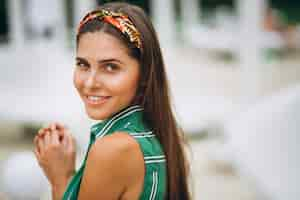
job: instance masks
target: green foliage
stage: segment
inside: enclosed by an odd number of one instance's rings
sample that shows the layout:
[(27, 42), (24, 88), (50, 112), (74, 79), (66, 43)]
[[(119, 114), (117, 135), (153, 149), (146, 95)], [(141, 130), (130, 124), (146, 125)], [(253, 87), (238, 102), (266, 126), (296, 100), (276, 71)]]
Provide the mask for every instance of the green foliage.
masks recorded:
[(299, 13), (300, 7), (300, 1), (298, 0), (271, 0), (270, 3), (272, 8), (278, 9), (282, 14), (283, 14), (285, 23), (290, 24), (295, 24), (300, 23), (300, 11)]
[(0, 1), (0, 35), (7, 34), (8, 30), (8, 26), (7, 22), (8, 24), (7, 11), (7, 2), (5, 1)]
[(214, 9), (218, 6), (228, 6), (226, 7), (234, 8), (235, 6), (235, 1), (237, 0), (199, 0), (201, 1), (197, 0), (199, 1), (202, 8), (207, 9)]

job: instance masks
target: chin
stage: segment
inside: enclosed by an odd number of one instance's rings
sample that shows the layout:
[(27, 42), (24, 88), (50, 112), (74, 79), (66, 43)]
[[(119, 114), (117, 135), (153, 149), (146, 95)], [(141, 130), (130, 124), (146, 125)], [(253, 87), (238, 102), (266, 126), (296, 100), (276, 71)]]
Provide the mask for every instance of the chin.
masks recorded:
[(105, 118), (94, 115), (88, 114), (88, 117), (93, 120), (104, 120)]
[(88, 117), (94, 120), (104, 120), (110, 117), (111, 115), (111, 113), (107, 112), (106, 112), (102, 109), (91, 109), (86, 107), (85, 109), (86, 111), (86, 115), (87, 113)]
[(94, 120), (104, 120), (110, 117), (110, 114), (106, 114), (101, 112), (96, 112), (86, 111), (87, 114), (89, 118), (90, 118)]
[(104, 120), (109, 118), (113, 115), (129, 105), (130, 105), (129, 103), (127, 104), (122, 105), (121, 103), (109, 102), (111, 103), (107, 102), (105, 104), (98, 106), (91, 106), (87, 104), (85, 104), (85, 110), (88, 117), (94, 120)]

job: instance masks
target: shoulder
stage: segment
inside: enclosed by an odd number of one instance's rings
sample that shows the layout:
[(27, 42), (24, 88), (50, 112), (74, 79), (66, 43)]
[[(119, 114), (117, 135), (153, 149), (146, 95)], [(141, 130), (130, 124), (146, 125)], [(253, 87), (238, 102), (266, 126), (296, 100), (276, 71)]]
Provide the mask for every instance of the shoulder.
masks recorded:
[(114, 134), (106, 136), (98, 140), (96, 140), (89, 153), (89, 157), (93, 157), (97, 158), (106, 157), (108, 156), (115, 159), (119, 159), (123, 160), (124, 156), (126, 157), (124, 158), (130, 159), (132, 155), (133, 154), (137, 154), (141, 153), (141, 151), (139, 145), (134, 138), (129, 135), (128, 133), (124, 132), (115, 132)]
[[(122, 132), (115, 132), (114, 134), (106, 136), (100, 139), (95, 141), (88, 154), (88, 156), (82, 182), (81, 195), (87, 197), (97, 195), (98, 198), (102, 197), (108, 199), (115, 199), (110, 194), (121, 194), (133, 185), (135, 185), (144, 175), (144, 159), (138, 143), (129, 134)], [(92, 188), (98, 188), (94, 190), (94, 192)], [(98, 189), (100, 188), (104, 188), (104, 190)]]

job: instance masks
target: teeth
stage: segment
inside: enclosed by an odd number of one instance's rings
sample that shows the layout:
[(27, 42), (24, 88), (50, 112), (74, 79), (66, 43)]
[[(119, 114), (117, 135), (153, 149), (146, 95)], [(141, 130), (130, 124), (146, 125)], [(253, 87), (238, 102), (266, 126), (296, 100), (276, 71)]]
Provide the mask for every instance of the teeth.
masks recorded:
[(105, 97), (93, 96), (88, 96), (87, 98), (92, 101), (98, 101), (104, 98)]

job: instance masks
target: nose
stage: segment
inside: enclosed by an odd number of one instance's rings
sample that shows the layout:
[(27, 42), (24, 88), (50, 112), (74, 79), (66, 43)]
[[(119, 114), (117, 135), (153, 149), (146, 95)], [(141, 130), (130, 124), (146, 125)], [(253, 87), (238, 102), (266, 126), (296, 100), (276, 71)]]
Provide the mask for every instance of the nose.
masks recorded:
[(92, 70), (88, 75), (88, 76), (85, 82), (85, 87), (88, 89), (92, 89), (101, 87), (101, 81), (99, 75), (98, 73), (97, 75), (97, 71)]

